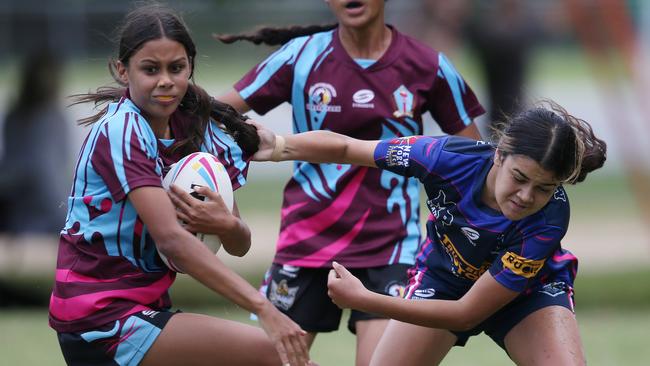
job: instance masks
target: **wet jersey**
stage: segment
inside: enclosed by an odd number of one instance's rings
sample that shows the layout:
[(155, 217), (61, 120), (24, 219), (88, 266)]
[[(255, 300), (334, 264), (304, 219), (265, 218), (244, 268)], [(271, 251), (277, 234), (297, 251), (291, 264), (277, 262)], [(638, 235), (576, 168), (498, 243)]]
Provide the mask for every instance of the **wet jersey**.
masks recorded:
[[(59, 332), (70, 332), (93, 328), (143, 310), (167, 308), (171, 305), (168, 290), (176, 276), (162, 263), (150, 234), (127, 196), (134, 189), (145, 186), (162, 187), (162, 175), (165, 164), (177, 161), (180, 157), (171, 156), (168, 150), (155, 136), (152, 130), (130, 99), (122, 98), (119, 102), (110, 104), (107, 112), (93, 127), (82, 146), (68, 203), (68, 212), (64, 228), (61, 232), (53, 293), (50, 300), (50, 325)], [(228, 169), (234, 189), (244, 184), (248, 165), (242, 159), (242, 151), (231, 138), (212, 123), (206, 128), (205, 140), (201, 150), (216, 155)], [(188, 119), (172, 118), (171, 128), (176, 138), (182, 138)]]
[[(313, 130), (330, 130), (360, 139), (374, 140), (422, 133), (422, 115), (429, 111), (445, 133), (453, 134), (462, 130), (484, 111), (470, 88), (445, 56), (392, 29), (392, 42), (382, 58), (365, 68), (351, 58), (343, 48), (336, 30), (293, 39), (262, 62), (236, 83), (235, 88), (250, 107), (262, 115), (285, 101), (293, 105), (293, 128), (295, 133)], [(274, 262), (304, 267), (330, 267), (333, 259), (351, 268), (371, 267), (397, 263), (413, 264), (420, 239), (419, 210), (419, 187), (417, 182), (387, 171), (340, 164), (317, 164), (295, 162), (293, 175), (284, 190), (280, 232)]]
[(459, 297), (467, 291), (481, 274), (488, 270), (499, 283), (512, 290), (521, 292), (558, 279), (572, 285), (577, 259), (559, 245), (567, 230), (569, 219), (569, 203), (565, 190), (559, 186), (547, 205), (536, 213), (518, 221), (511, 221), (497, 211), (483, 204), (481, 200), (481, 193), (488, 173), (493, 164), (494, 147), (486, 143), (453, 136), (436, 138), (432, 137), (414, 136), (381, 141), (375, 151), (374, 157), (377, 165), (401, 175), (415, 177), (421, 181), (428, 198), (427, 205), (431, 213), (427, 222), (427, 238), (418, 253), (411, 282), (418, 281), (417, 276), (426, 275), (432, 277)]

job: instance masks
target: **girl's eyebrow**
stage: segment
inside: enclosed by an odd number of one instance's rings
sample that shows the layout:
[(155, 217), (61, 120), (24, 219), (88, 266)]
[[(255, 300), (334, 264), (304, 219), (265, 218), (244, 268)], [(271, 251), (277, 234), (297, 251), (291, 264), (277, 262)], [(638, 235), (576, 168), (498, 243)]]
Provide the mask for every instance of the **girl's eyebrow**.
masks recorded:
[[(523, 176), (521, 177), (527, 180), (529, 180), (531, 179), (517, 168), (513, 168), (513, 172), (514, 171), (520, 175)], [(540, 185), (545, 186), (556, 186), (556, 183), (540, 183)]]

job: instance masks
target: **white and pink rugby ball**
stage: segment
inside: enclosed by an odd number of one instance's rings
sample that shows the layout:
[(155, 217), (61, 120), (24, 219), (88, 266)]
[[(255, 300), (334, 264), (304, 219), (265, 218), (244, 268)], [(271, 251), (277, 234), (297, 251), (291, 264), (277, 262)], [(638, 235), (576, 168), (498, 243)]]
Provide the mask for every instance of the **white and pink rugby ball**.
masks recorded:
[[(197, 194), (194, 190), (194, 186), (205, 186), (209, 188), (213, 191), (219, 192), (227, 208), (232, 212), (233, 206), (233, 192), (230, 178), (225, 168), (214, 155), (202, 152), (197, 152), (186, 156), (171, 166), (169, 171), (165, 176), (162, 183), (164, 189), (169, 191), (171, 184), (175, 184), (196, 198), (206, 201), (210, 198)], [(221, 242), (218, 236), (209, 234), (197, 233), (195, 236), (216, 254), (221, 246)], [(159, 253), (162, 260), (169, 268), (177, 272), (183, 272), (178, 268), (161, 253)]]

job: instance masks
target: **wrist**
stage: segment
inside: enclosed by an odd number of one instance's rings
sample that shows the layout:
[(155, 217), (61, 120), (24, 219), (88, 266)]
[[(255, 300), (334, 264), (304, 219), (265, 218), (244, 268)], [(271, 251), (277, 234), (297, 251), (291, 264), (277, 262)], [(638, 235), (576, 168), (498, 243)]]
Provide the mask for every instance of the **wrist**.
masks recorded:
[(285, 140), (283, 136), (277, 135), (275, 137), (275, 144), (270, 159), (272, 161), (280, 161), (281, 159), (285, 144)]

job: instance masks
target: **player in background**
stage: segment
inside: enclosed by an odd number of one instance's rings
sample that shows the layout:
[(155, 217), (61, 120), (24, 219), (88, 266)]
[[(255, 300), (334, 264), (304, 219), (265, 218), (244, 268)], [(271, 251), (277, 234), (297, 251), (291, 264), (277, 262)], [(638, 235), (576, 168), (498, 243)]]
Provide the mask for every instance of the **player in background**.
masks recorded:
[[(50, 324), (56, 331), (66, 362), (71, 365), (107, 364), (134, 365), (231, 365), (235, 364), (276, 365), (306, 365), (308, 361), (305, 331), (279, 311), (251, 285), (223, 264), (205, 245), (179, 224), (174, 206), (161, 184), (164, 168), (191, 152), (204, 151), (213, 154), (227, 167), (234, 189), (244, 184), (248, 165), (244, 157), (256, 151), (258, 140), (255, 129), (230, 107), (209, 97), (205, 91), (193, 83), (196, 48), (182, 20), (170, 9), (154, 4), (134, 9), (126, 17), (120, 31), (118, 58), (108, 67), (120, 87), (104, 87), (91, 94), (78, 96), (78, 102), (109, 103), (101, 112), (82, 121), (93, 127), (81, 148), (69, 201), (66, 224), (61, 232), (55, 282), (50, 304)], [(205, 286), (259, 316), (263, 329), (222, 319), (191, 313), (172, 312), (168, 290), (176, 276), (160, 259), (159, 252)], [(225, 251), (242, 257), (250, 248), (250, 230), (240, 218), (236, 208), (229, 214), (220, 196), (207, 189), (196, 190), (214, 200), (210, 208), (221, 216), (216, 225), (198, 230), (220, 235)], [(195, 200), (175, 186), (174, 200), (177, 205), (192, 205)]]
[(501, 130), (497, 145), (454, 136), (440, 137), (414, 136), (373, 141), (364, 141), (327, 131), (316, 131), (281, 137), (258, 126), (262, 143), (253, 160), (299, 160), (377, 167), (419, 179), (427, 193), (430, 215), (427, 224), (427, 237), (418, 253), (416, 264), (409, 272), (409, 284), (403, 298), (387, 296), (370, 291), (341, 264), (334, 263), (328, 281), (329, 295), (340, 308), (351, 308), (392, 318), (372, 358), (371, 365), (412, 365), (439, 364), (453, 345), (463, 346), (469, 337), (484, 332), (509, 353), (511, 359), (518, 365), (584, 365), (585, 360), (573, 306), (573, 283), (577, 269), (577, 259), (560, 245), (569, 223), (569, 200), (562, 185), (582, 182), (588, 173), (603, 166), (606, 156), (606, 143), (595, 137), (589, 124), (570, 115), (558, 105), (551, 103), (549, 107), (535, 107), (516, 116)]
[[(479, 139), (479, 133), (472, 120), (485, 112), (471, 89), (444, 55), (401, 33), (384, 21), (385, 0), (342, 1), (326, 0), (338, 24), (280, 29), (265, 28), (251, 34), (218, 36), (225, 43), (241, 40), (282, 46), (234, 85), (234, 90), (218, 98), (243, 113), (251, 109), (262, 115), (286, 101), (293, 105), (293, 128), (296, 133), (314, 130), (331, 130), (360, 139), (373, 140), (423, 133), (422, 115), (429, 111), (444, 132)], [(298, 162), (284, 190), (280, 230), (275, 256), (261, 289), (271, 301), (309, 333), (308, 344), (312, 344), (317, 333), (338, 330), (342, 312), (327, 296), (327, 274), (333, 261), (343, 263), (359, 276), (367, 287), (379, 293), (400, 296), (406, 284), (406, 271), (413, 264), (420, 239), (418, 182), (393, 173), (345, 164), (317, 164)], [(384, 317), (354, 310), (347, 325), (357, 338), (356, 365), (366, 365), (388, 321)]]

